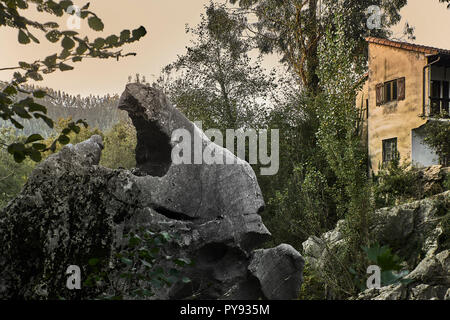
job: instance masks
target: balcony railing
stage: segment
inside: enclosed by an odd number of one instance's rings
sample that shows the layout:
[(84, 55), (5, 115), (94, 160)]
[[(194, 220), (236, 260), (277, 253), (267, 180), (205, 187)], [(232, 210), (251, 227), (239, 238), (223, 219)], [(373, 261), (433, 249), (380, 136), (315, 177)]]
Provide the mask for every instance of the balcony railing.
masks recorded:
[(430, 98), (430, 116), (437, 116), (443, 114), (449, 115), (449, 113), (450, 99), (438, 98)]

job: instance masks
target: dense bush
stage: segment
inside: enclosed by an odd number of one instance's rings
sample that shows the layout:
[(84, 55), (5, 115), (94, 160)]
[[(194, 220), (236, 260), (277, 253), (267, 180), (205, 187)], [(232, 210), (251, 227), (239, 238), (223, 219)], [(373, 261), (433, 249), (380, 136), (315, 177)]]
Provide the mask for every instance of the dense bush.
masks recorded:
[(440, 121), (429, 121), (425, 127), (426, 136), (425, 140), (432, 148), (436, 150), (439, 157), (440, 163), (446, 166), (450, 166), (450, 123), (447, 115), (442, 115), (443, 118), (448, 118)]
[[(131, 232), (125, 235), (126, 242), (121, 251), (116, 253), (112, 263), (104, 259), (92, 257), (89, 261), (89, 272), (84, 284), (93, 291), (99, 293), (98, 299), (107, 300), (141, 300), (148, 299), (154, 295), (156, 291), (164, 287), (169, 287), (179, 282), (186, 283), (191, 283), (190, 279), (184, 275), (183, 268), (193, 264), (191, 260), (187, 258), (169, 256), (165, 253), (167, 246), (172, 245), (176, 239), (171, 235), (166, 232), (162, 232), (156, 233), (141, 227), (137, 232)], [(163, 260), (166, 267), (165, 269), (157, 265)]]
[[(0, 148), (0, 208), (4, 207), (7, 203), (19, 193), (26, 181), (28, 176), (35, 166), (34, 162), (27, 159), (21, 163), (16, 163), (12, 157), (7, 151), (6, 149)], [(7, 145), (16, 140), (15, 130), (11, 128), (0, 128), (0, 143)], [(26, 137), (20, 137), (17, 139), (24, 141)]]
[(133, 125), (128, 121), (121, 121), (115, 125), (104, 134), (104, 149), (102, 152), (102, 157), (100, 163), (103, 166), (113, 169), (121, 168), (130, 169), (136, 167), (135, 150), (137, 142), (136, 131)]
[(386, 166), (382, 168), (374, 178), (374, 198), (376, 207), (378, 208), (396, 205), (421, 198), (422, 188), (419, 181), (417, 172), (414, 168), (410, 168), (408, 163), (399, 164), (399, 160), (394, 160)]

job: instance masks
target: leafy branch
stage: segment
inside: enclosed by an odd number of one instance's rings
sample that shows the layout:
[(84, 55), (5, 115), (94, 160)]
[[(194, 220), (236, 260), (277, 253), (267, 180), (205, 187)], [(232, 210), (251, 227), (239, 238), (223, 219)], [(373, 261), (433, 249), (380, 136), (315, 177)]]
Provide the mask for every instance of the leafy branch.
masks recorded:
[[(34, 100), (48, 96), (47, 92), (40, 89), (29, 92), (20, 87), (29, 80), (42, 81), (45, 75), (58, 71), (69, 71), (75, 69), (70, 63), (76, 63), (88, 58), (108, 59), (112, 58), (118, 60), (125, 57), (137, 55), (134, 53), (123, 53), (123, 50), (117, 50), (125, 45), (138, 41), (148, 33), (143, 26), (133, 30), (124, 30), (118, 35), (110, 35), (105, 38), (101, 37), (91, 40), (87, 36), (83, 37), (77, 32), (72, 30), (62, 30), (56, 22), (50, 22), (42, 23), (30, 20), (17, 11), (29, 9), (29, 3), (34, 4), (38, 12), (45, 12), (58, 17), (73, 14), (73, 2), (66, 0), (57, 2), (50, 0), (46, 1), (42, 0), (0, 0), (0, 27), (6, 27), (18, 29), (18, 43), (25, 45), (32, 43), (40, 44), (40, 40), (29, 30), (33, 29), (45, 33), (45, 39), (51, 43), (60, 43), (62, 51), (32, 62), (19, 61), (17, 66), (6, 67), (0, 68), (0, 71), (15, 70), (12, 81), (6, 85), (0, 93), (0, 118), (11, 123), (19, 130), (25, 129), (19, 119), (41, 119), (52, 129), (54, 125), (53, 120), (48, 117), (46, 107)], [(80, 129), (79, 125), (88, 126), (84, 120), (79, 120), (70, 124), (52, 144), (49, 148), (38, 142), (44, 140), (40, 134), (33, 134), (24, 142), (16, 142), (7, 146), (8, 152), (12, 154), (16, 162), (22, 162), (27, 156), (38, 163), (42, 158), (42, 153), (50, 150), (55, 152), (57, 143), (64, 145), (70, 142), (68, 136), (69, 132), (79, 133)], [(101, 19), (93, 12), (89, 11), (90, 3), (86, 3), (79, 11), (79, 18), (87, 20), (89, 27), (93, 30), (98, 32), (104, 30), (104, 25)], [(19, 92), (28, 95), (20, 101), (17, 96)]]

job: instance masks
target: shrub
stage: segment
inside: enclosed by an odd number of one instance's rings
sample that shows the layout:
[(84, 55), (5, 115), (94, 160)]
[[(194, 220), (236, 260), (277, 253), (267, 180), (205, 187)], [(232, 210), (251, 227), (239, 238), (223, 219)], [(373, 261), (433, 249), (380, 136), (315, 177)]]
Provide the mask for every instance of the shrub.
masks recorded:
[[(155, 291), (164, 287), (169, 287), (178, 282), (188, 283), (192, 281), (189, 278), (182, 275), (181, 269), (192, 264), (190, 260), (186, 258), (168, 256), (165, 251), (167, 247), (176, 239), (167, 232), (161, 232), (155, 233), (142, 227), (137, 233), (131, 232), (124, 236), (128, 241), (121, 251), (115, 254), (114, 261), (115, 268), (110, 268), (108, 259), (92, 258), (89, 260), (90, 272), (84, 283), (87, 287), (93, 288), (97, 293), (101, 292), (97, 299), (108, 300), (116, 300), (131, 299), (136, 300), (147, 299), (155, 295)], [(166, 268), (164, 269), (157, 264), (164, 260)]]
[(398, 160), (394, 160), (387, 166), (380, 170), (377, 176), (374, 176), (374, 184), (373, 191), (375, 202), (375, 206), (378, 208), (392, 206), (407, 202), (413, 199), (420, 199), (423, 192), (418, 177), (416, 169), (410, 169), (407, 163), (400, 165)]
[[(7, 151), (6, 149), (0, 148), (0, 209), (3, 207), (20, 192), (28, 177), (35, 165), (33, 161), (26, 159), (20, 164), (15, 161)], [(0, 144), (8, 144), (17, 139), (20, 141), (25, 141), (25, 137), (17, 138), (13, 128), (0, 128)]]
[(446, 176), (444, 181), (443, 184), (444, 191), (446, 191), (450, 190), (450, 174), (449, 172)]
[(308, 262), (305, 265), (303, 272), (303, 281), (299, 296), (299, 300), (321, 300), (325, 298), (325, 294), (326, 290), (325, 285), (320, 277), (314, 269), (310, 266)]
[(381, 268), (381, 286), (387, 286), (392, 284), (401, 283), (405, 283), (409, 282), (405, 279), (402, 279), (410, 272), (407, 270), (402, 270), (402, 265), (400, 257), (395, 254), (393, 254), (391, 248), (388, 246), (381, 246), (377, 243), (376, 243), (369, 247), (364, 247), (363, 249), (366, 253), (369, 261)]

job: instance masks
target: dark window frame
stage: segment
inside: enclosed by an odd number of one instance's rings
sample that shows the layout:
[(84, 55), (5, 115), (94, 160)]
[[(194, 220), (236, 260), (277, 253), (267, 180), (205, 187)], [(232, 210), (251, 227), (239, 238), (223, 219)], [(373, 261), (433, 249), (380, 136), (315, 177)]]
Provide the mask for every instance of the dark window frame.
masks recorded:
[(384, 103), (390, 103), (388, 102), (398, 101), (398, 79), (397, 79), (385, 82), (384, 83), (383, 89), (384, 91)]
[(398, 153), (398, 138), (396, 137), (394, 138), (386, 139), (382, 140), (382, 156), (383, 164), (386, 164), (398, 159), (399, 154)]
[(430, 90), (429, 94), (430, 104), (430, 110), (429, 115), (434, 116), (442, 114), (443, 112), (450, 113), (450, 98), (449, 96), (450, 84), (448, 80), (430, 80)]
[(377, 105), (378, 106), (392, 102), (396, 102), (400, 101), (405, 100), (406, 96), (405, 91), (406, 84), (405, 77), (401, 77), (381, 83), (376, 85)]

